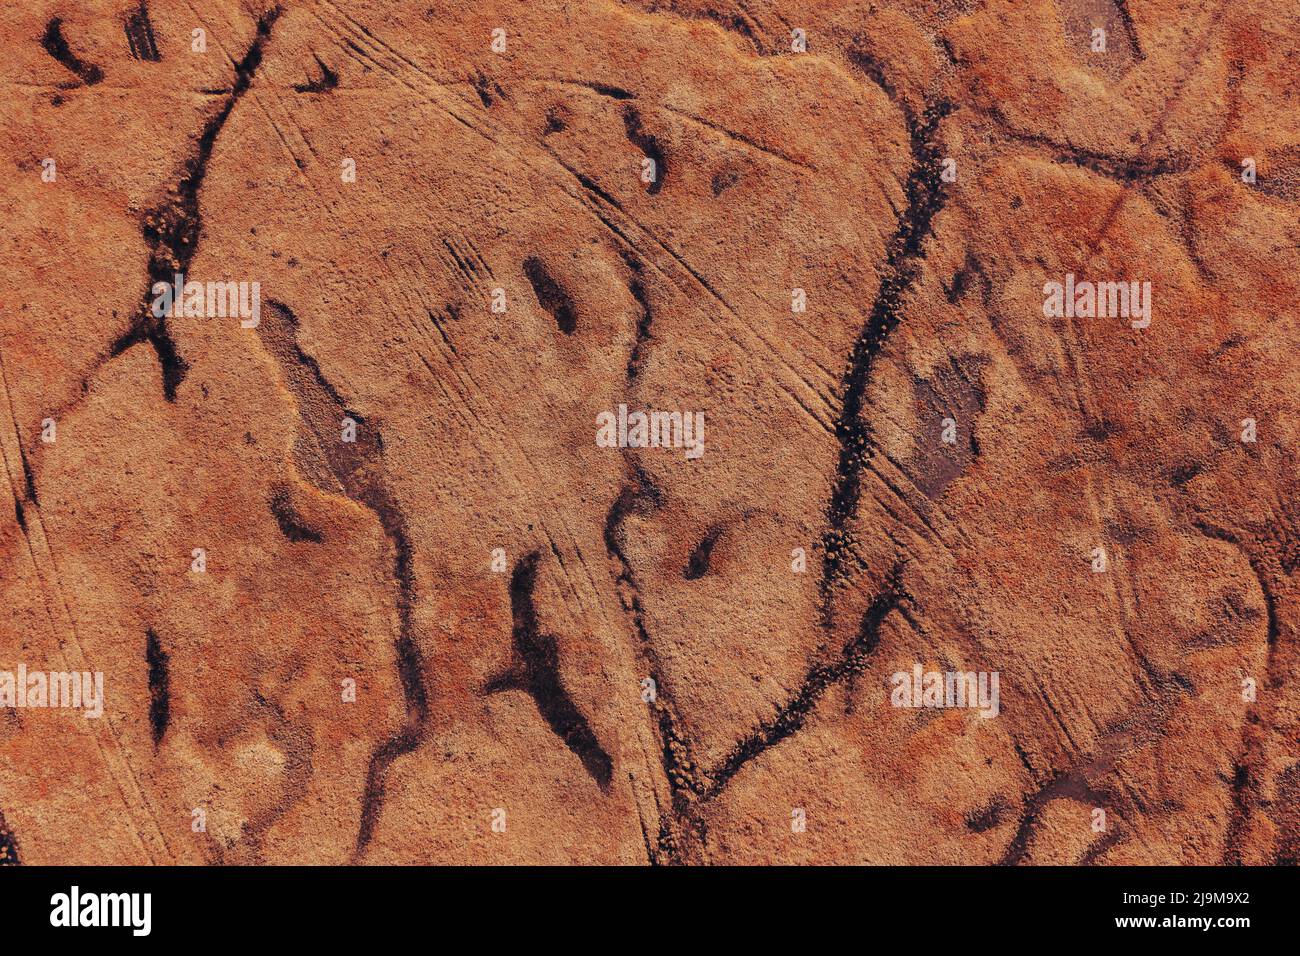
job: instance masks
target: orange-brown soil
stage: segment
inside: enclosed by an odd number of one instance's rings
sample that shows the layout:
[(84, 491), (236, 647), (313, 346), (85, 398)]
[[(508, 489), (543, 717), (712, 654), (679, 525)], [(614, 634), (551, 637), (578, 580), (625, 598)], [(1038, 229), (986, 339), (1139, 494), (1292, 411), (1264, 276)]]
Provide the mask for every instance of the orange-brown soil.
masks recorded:
[[(1300, 8), (1288, 3), (1150, 0), (542, 0), (534, 3), (365, 0), (33, 0), (1, 11), (0, 445), (11, 506), (0, 507), (0, 671), (101, 672), (104, 715), (41, 706), (0, 708), (0, 863), (1293, 863), (1300, 859), (1300, 535), (1296, 450), (1300, 435)], [(595, 422), (620, 406), (704, 415), (703, 449), (601, 447)], [(894, 673), (997, 672), (999, 712), (891, 706)], [(196, 282), (259, 282), (259, 320), (153, 314), (154, 285), (179, 273)], [(1120, 315), (1044, 315), (1045, 284), (1067, 278), (1151, 282), (1149, 326)]]

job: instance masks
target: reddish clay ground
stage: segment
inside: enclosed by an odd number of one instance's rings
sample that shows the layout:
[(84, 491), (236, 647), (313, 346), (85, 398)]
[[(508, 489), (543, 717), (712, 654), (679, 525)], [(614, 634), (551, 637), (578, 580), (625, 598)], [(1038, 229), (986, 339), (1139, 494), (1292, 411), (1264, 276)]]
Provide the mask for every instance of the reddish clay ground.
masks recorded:
[[(1300, 10), (1289, 4), (1087, 0), (861, 2), (782, 0), (498, 2), (37, 0), (2, 10), (0, 440), (13, 508), (0, 507), (0, 670), (102, 672), (104, 716), (66, 708), (0, 708), (0, 863), (1293, 863), (1300, 859), (1300, 514), (1296, 506), (1300, 324)], [(891, 706), (892, 675), (913, 669), (998, 673), (1000, 712)], [(703, 414), (704, 451), (599, 446), (596, 419), (620, 406)], [(153, 282), (258, 281), (260, 320), (153, 315)], [(1150, 281), (1151, 318), (1044, 315), (1045, 282)]]

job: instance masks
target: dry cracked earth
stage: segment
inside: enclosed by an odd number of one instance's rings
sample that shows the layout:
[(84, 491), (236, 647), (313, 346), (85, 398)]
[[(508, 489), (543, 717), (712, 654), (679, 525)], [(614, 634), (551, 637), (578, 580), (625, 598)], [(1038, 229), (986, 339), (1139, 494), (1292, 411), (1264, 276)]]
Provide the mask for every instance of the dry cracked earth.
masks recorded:
[[(0, 506), (0, 671), (103, 674), (103, 714), (0, 696), (0, 862), (30, 864), (222, 863), (975, 864), (1296, 863), (1300, 858), (1300, 540), (1296, 456), (1300, 432), (1300, 7), (1262, 0), (576, 0), (529, 3), (363, 0), (34, 0), (1, 10), (0, 445), (12, 507)], [(597, 442), (597, 416), (623, 406), (703, 415), (703, 453)], [(894, 673), (997, 672), (1000, 710), (894, 706)], [(1121, 314), (1046, 314), (1045, 283), (1149, 281), (1149, 326)], [(258, 321), (155, 310), (155, 282), (258, 282)]]

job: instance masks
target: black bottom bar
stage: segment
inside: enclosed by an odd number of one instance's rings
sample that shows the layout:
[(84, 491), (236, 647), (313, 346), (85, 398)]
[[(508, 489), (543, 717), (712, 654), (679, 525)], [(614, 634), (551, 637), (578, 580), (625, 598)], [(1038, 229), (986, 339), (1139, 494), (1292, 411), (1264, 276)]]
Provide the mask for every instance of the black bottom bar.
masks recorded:
[[(920, 868), (613, 870), (609, 869), (237, 868), (20, 868), (0, 869), (0, 912), (6, 944), (35, 936), (75, 942), (113, 938), (131, 946), (148, 942), (221, 944), (242, 942), (340, 945), (353, 941), (371, 944), (399, 935), (449, 942), (448, 930), (461, 929), (473, 939), (501, 942), (524, 934), (538, 944), (614, 945), (623, 925), (628, 945), (669, 945), (677, 935), (693, 949), (715, 938), (774, 942), (773, 931), (850, 933), (869, 943), (898, 934), (945, 948), (1044, 932), (1043, 939), (1107, 938), (1179, 942), (1195, 936), (1230, 946), (1261, 930), (1273, 937), (1290, 928), (1297, 897), (1297, 871), (1292, 868)], [(116, 894), (148, 894), (148, 936), (135, 935), (145, 925), (145, 898)], [(119, 926), (71, 926), (77, 924), (116, 922)]]

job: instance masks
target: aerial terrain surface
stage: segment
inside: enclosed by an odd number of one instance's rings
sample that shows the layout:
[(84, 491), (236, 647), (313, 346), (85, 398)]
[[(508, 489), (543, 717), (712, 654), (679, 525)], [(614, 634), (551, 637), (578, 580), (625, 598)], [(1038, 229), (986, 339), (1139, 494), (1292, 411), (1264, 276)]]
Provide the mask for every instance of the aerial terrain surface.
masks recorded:
[(11, 506), (0, 501), (0, 864), (1296, 864), (1300, 854), (1300, 8), (1293, 3), (1150, 0), (418, 0), (33, 0), (0, 9), (0, 445)]

